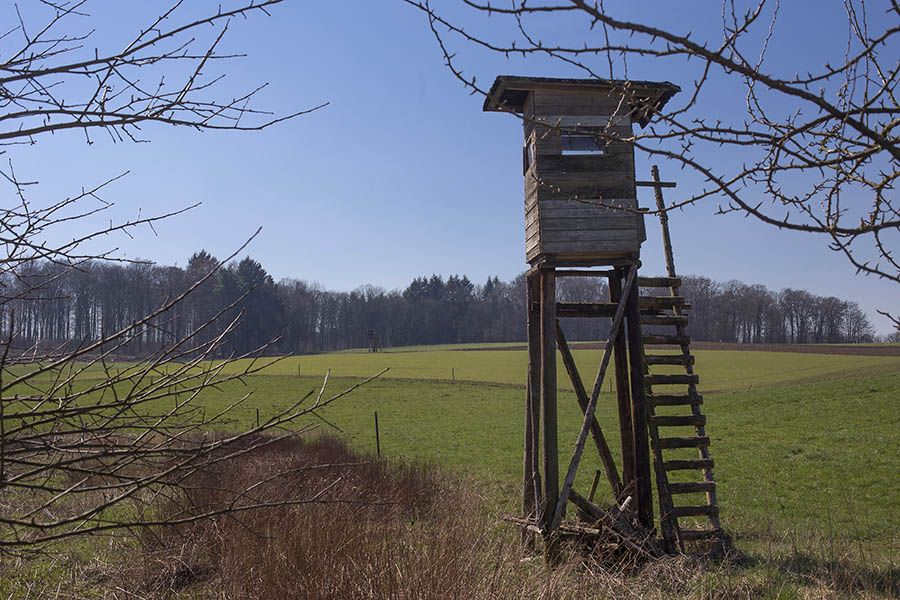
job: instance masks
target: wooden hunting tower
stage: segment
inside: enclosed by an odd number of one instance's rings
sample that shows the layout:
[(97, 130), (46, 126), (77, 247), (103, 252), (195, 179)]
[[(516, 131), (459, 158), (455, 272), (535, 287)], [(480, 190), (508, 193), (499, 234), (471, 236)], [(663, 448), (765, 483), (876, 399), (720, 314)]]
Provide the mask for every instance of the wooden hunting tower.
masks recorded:
[[(529, 364), (524, 447), (523, 516), (520, 523), (530, 544), (535, 544), (534, 532), (540, 532), (549, 548), (558, 537), (576, 526), (562, 523), (569, 501), (576, 505), (580, 515), (599, 515), (592, 494), (579, 494), (572, 488), (588, 436), (592, 437), (619, 509), (626, 507), (647, 530), (654, 528), (653, 478), (658, 492), (663, 537), (668, 550), (683, 546), (684, 541), (721, 538), (712, 468), (693, 366), (686, 330), (688, 306), (680, 295), (661, 190), (676, 184), (661, 182), (654, 166), (652, 182), (636, 180), (634, 151), (635, 126), (644, 128), (681, 88), (668, 82), (499, 76), (493, 84), (484, 103), (484, 111), (517, 113), (524, 123), (523, 170), (525, 178), (525, 250), (528, 263), (527, 288)], [(581, 378), (559, 321), (564, 317), (611, 318), (610, 333), (593, 387), (587, 388)], [(557, 431), (557, 349), (569, 376), (584, 418), (567, 472), (560, 483)], [(646, 238), (643, 216), (638, 204), (637, 187), (653, 186), (663, 231), (668, 277), (638, 277), (641, 244)], [(605, 374), (613, 355), (621, 447), (621, 472), (595, 416)], [(561, 303), (556, 301), (556, 277), (592, 277), (608, 279), (609, 297), (589, 303)], [(700, 506), (674, 506), (672, 494), (703, 493), (707, 500)], [(670, 472), (701, 471), (703, 482), (669, 484)], [(695, 448), (700, 456), (690, 461), (663, 455), (663, 450)], [(675, 327), (674, 335), (643, 335), (641, 325)], [(692, 530), (679, 524), (678, 518), (706, 518), (706, 526)], [(693, 427), (693, 437), (670, 437), (671, 426)], [(675, 353), (644, 354), (645, 343), (679, 350)], [(664, 414), (663, 406), (689, 408), (690, 415)], [(650, 365), (666, 365), (668, 374), (650, 374)], [(676, 393), (675, 385), (688, 385), (686, 393)], [(684, 374), (671, 374), (672, 366), (684, 368)], [(641, 297), (641, 287), (657, 290)], [(651, 446), (655, 476), (651, 479)], [(654, 395), (654, 384), (663, 388)], [(583, 537), (586, 529), (575, 532)]]
[(525, 176), (526, 258), (530, 264), (610, 264), (617, 261), (637, 259), (645, 236), (643, 216), (636, 212), (637, 202), (633, 136), (633, 125), (645, 126), (651, 118), (680, 89), (672, 83), (540, 78), (500, 76), (495, 81), (484, 103), (484, 110), (522, 114), (524, 127), (523, 168)]

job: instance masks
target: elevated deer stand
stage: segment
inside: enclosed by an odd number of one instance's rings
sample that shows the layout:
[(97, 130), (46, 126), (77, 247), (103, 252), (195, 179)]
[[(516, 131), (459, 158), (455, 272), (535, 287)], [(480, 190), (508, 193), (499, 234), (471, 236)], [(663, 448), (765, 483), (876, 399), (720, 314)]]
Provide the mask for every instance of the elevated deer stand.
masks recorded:
[[(653, 469), (660, 510), (662, 535), (666, 551), (682, 550), (686, 541), (721, 537), (711, 463), (689, 345), (685, 332), (687, 304), (677, 293), (680, 282), (675, 273), (665, 212), (660, 212), (668, 272), (666, 277), (638, 278), (641, 243), (647, 238), (635, 188), (641, 185), (653, 185), (659, 210), (663, 208), (662, 188), (674, 185), (661, 182), (654, 167), (652, 182), (636, 182), (632, 125), (645, 126), (679, 88), (666, 82), (554, 79), (501, 76), (494, 82), (483, 109), (521, 114), (524, 125), (523, 169), (525, 177), (526, 257), (531, 266), (527, 274), (527, 321), (529, 357), (524, 444), (523, 516), (512, 520), (523, 526), (524, 541), (534, 547), (539, 534), (552, 556), (558, 540), (567, 535), (601, 537), (605, 529), (621, 537), (624, 529), (654, 532)], [(559, 320), (573, 317), (611, 319), (610, 332), (593, 384), (588, 390), (580, 375)], [(583, 418), (560, 488), (557, 415), (557, 350), (573, 386)], [(611, 512), (593, 504), (597, 478), (589, 495), (582, 495), (572, 488), (590, 436), (617, 505)], [(596, 418), (602, 386), (612, 362), (621, 445), (621, 469)], [(590, 303), (558, 303), (555, 284), (560, 277), (607, 278), (610, 297)], [(674, 506), (673, 494), (705, 493), (706, 501), (698, 506)], [(673, 472), (701, 472), (702, 482), (669, 482)], [(660, 436), (660, 428), (693, 427), (690, 436)], [(643, 335), (641, 326), (674, 327), (672, 335)], [(663, 457), (663, 451), (677, 452), (684, 448), (695, 448), (695, 459)], [(661, 345), (679, 351), (645, 356), (645, 344)], [(708, 526), (692, 529), (680, 526), (678, 519), (703, 518)], [(682, 367), (684, 374), (651, 374), (651, 366)], [(576, 506), (582, 523), (564, 522), (569, 502)], [(641, 296), (640, 288), (665, 288), (667, 295)], [(673, 414), (688, 407), (690, 414)], [(672, 386), (688, 386), (675, 393)]]

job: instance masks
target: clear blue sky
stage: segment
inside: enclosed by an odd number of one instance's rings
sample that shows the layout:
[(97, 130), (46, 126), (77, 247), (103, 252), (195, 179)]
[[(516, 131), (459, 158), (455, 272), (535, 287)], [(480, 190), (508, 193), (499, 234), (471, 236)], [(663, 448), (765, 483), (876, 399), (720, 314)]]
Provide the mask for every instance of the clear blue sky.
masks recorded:
[[(229, 63), (226, 90), (239, 90), (270, 82), (256, 105), (283, 113), (330, 101), (329, 107), (261, 133), (197, 132), (156, 127), (147, 131), (151, 144), (114, 143), (100, 134), (89, 148), (78, 134), (42, 138), (37, 145), (8, 151), (20, 176), (41, 181), (32, 196), (50, 199), (127, 170), (132, 173), (104, 196), (116, 202), (115, 217), (176, 209), (199, 201), (203, 206), (157, 227), (158, 237), (145, 230), (134, 237), (108, 240), (129, 256), (183, 266), (192, 252), (204, 248), (222, 258), (261, 225), (262, 233), (248, 251), (274, 275), (316, 281), (326, 288), (347, 290), (368, 282), (388, 288), (403, 286), (416, 275), (462, 273), (479, 282), (494, 274), (509, 279), (524, 270), (520, 122), (509, 116), (481, 112), (482, 98), (469, 95), (446, 69), (423, 15), (397, 0), (307, 2), (296, 0), (274, 9), (272, 15), (235, 23), (227, 42), (228, 48), (245, 50), (250, 56)], [(860, 276), (820, 238), (780, 232), (734, 215), (716, 216), (713, 202), (671, 216), (679, 270), (722, 280), (736, 279), (777, 289), (793, 287), (859, 301), (883, 334), (889, 327), (874, 309), (900, 310), (896, 286)], [(775, 40), (776, 48), (796, 59), (819, 61), (807, 50), (833, 35), (837, 45), (843, 38), (840, 2), (801, 2), (784, 14), (785, 35)], [(487, 86), (496, 74), (578, 75), (555, 64), (520, 61), (458, 47), (464, 65)], [(146, 23), (146, 3), (93, 2), (94, 46), (119, 45), (122, 23)], [(717, 2), (657, 2), (656, 19), (683, 24), (681, 31), (718, 27), (721, 7)], [(646, 273), (662, 271), (656, 221), (647, 221), (650, 239), (644, 249)], [(685, 86), (678, 73), (650, 66), (635, 67), (629, 75), (641, 79), (665, 78)], [(740, 110), (742, 100), (722, 87), (721, 110)], [(663, 178), (678, 179), (685, 194), (697, 182), (663, 166)], [(817, 27), (809, 27), (807, 9), (817, 7)], [(455, 13), (457, 3), (445, 0), (434, 3)], [(645, 189), (642, 205), (653, 200)]]

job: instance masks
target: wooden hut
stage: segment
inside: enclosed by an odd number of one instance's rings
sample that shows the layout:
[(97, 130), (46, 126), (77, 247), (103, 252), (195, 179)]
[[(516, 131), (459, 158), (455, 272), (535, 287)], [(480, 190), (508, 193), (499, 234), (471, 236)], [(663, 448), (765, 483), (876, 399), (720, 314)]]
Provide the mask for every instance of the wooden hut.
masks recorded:
[(533, 265), (552, 266), (617, 264), (637, 260), (645, 236), (643, 216), (637, 211), (633, 125), (646, 126), (651, 118), (680, 88), (672, 83), (662, 82), (498, 76), (484, 103), (484, 111), (512, 112), (523, 116), (524, 132), (523, 167), (525, 178), (525, 199), (526, 259)]

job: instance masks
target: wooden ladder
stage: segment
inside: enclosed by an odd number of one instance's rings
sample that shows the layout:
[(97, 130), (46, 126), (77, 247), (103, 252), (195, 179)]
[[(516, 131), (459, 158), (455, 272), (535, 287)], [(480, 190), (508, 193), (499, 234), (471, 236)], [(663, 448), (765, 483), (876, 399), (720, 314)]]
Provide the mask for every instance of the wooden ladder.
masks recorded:
[[(694, 358), (690, 350), (690, 340), (685, 331), (688, 319), (685, 313), (690, 307), (678, 293), (681, 281), (676, 277), (641, 278), (637, 281), (643, 289), (665, 287), (671, 291), (669, 296), (642, 296), (641, 324), (658, 330), (663, 326), (670, 331), (643, 335), (644, 348), (645, 388), (648, 407), (648, 427), (653, 454), (663, 536), (669, 550), (685, 550), (684, 543), (690, 541), (717, 540), (722, 537), (713, 471), (714, 464), (709, 451), (710, 439), (705, 431), (706, 419), (701, 409), (703, 399), (696, 389), (700, 378), (694, 372)], [(675, 473), (695, 472), (699, 481), (682, 481)], [(692, 497), (699, 493), (705, 494), (705, 502), (684, 503), (683, 499)], [(697, 449), (697, 458), (678, 456), (684, 449)], [(647, 346), (669, 347), (678, 351), (670, 352)], [(699, 518), (706, 522), (697, 523)]]
[[(652, 172), (656, 200), (661, 225), (667, 272), (667, 277), (640, 277), (637, 284), (644, 289), (667, 288), (668, 295), (641, 295), (641, 327), (652, 327), (655, 333), (643, 335), (645, 386), (648, 407), (648, 427), (653, 454), (663, 537), (668, 551), (685, 550), (685, 543), (706, 541), (722, 543), (726, 540), (720, 522), (713, 469), (714, 464), (709, 451), (710, 439), (706, 432), (706, 419), (701, 410), (703, 400), (697, 389), (699, 378), (694, 372), (694, 359), (690, 349), (690, 340), (686, 332), (689, 306), (680, 294), (681, 279), (676, 274), (667, 217), (657, 167), (653, 165)], [(683, 449), (696, 449), (695, 458), (685, 458)], [(647, 346), (670, 347), (674, 352), (661, 351)], [(686, 472), (697, 474), (692, 480), (684, 481)], [(705, 501), (696, 501), (698, 494), (704, 494)]]

